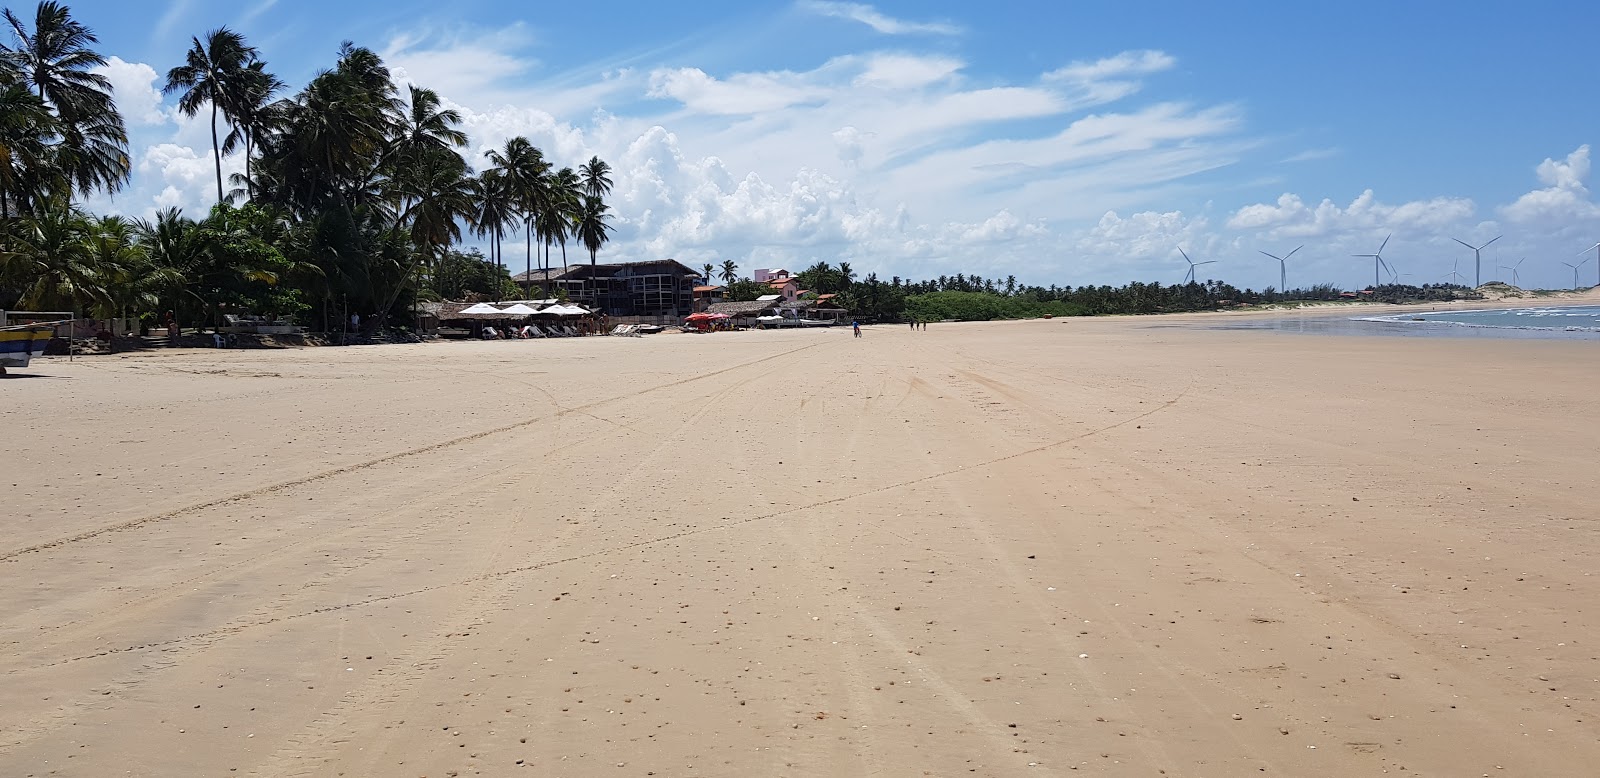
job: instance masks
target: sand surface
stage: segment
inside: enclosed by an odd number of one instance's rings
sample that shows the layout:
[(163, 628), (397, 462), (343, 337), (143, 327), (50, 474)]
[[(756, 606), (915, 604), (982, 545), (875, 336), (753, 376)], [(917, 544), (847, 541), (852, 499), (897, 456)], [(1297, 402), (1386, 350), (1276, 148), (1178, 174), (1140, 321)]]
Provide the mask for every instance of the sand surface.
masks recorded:
[(1087, 774), (1121, 776), (1592, 775), (1600, 759), (1600, 543), (1594, 343), (1321, 337), (1162, 328), (1134, 319), (869, 328), (861, 341), (840, 330), (262, 351), (187, 351), (37, 362), (28, 378), (0, 380), (4, 535), (0, 537), (0, 774), (7, 776), (994, 776)]

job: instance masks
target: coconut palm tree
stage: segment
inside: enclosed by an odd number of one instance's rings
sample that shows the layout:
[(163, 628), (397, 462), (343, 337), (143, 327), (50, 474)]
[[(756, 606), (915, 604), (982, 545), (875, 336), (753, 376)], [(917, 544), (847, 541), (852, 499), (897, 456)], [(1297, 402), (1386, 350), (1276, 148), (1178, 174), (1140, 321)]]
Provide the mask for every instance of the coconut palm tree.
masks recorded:
[(465, 161), (454, 150), (434, 148), (409, 161), (390, 182), (402, 202), (410, 203), (400, 214), (397, 225), (407, 228), (414, 251), (414, 259), (378, 310), (380, 317), (390, 310), (404, 288), (404, 282), (420, 263), (433, 259), (440, 249), (461, 238), (460, 223), (469, 219), (474, 211), (475, 201), (472, 181)]
[(160, 292), (181, 281), (175, 271), (152, 262), (138, 241), (139, 234), (136, 223), (118, 215), (87, 220), (84, 239), (87, 259), (99, 278), (103, 279), (107, 294), (96, 307), (95, 315), (104, 318), (123, 318), (142, 309), (153, 309), (159, 305)]
[(7, 237), (7, 246), (0, 253), (0, 278), (8, 282), (0, 285), (18, 290), (21, 304), (30, 307), (59, 310), (63, 305), (74, 311), (107, 300), (105, 281), (92, 261), (86, 241), (88, 225), (81, 213), (58, 200), (30, 218), (17, 220)]
[(453, 109), (444, 109), (439, 95), (432, 90), (410, 85), (409, 90), (409, 103), (394, 132), (389, 156), (400, 161), (408, 161), (418, 159), (432, 152), (452, 150), (466, 145), (468, 136), (457, 128), (462, 120), (461, 113)]
[(68, 8), (50, 0), (38, 4), (31, 30), (7, 8), (2, 15), (13, 37), (12, 44), (0, 44), (0, 58), (9, 61), (14, 77), (34, 92), (56, 117), (53, 172), (39, 177), (63, 184), (64, 195), (74, 190), (84, 195), (98, 189), (115, 192), (126, 182), (130, 170), (126, 130), (113, 100), (110, 80), (94, 70), (107, 64), (105, 58), (90, 47), (99, 41), (89, 28), (72, 19)]
[(507, 227), (515, 223), (517, 216), (515, 203), (502, 176), (492, 172), (485, 172), (472, 180), (474, 207), (470, 222), (477, 234), (489, 236), (491, 254), (497, 268), (504, 267), (501, 249), (501, 241)]
[(559, 242), (563, 261), (563, 275), (566, 271), (568, 266), (565, 248), (567, 238), (573, 235), (575, 225), (582, 216), (584, 208), (582, 187), (578, 175), (570, 168), (562, 168), (550, 177), (549, 186), (550, 208), (549, 228), (546, 234)]
[(252, 169), (256, 140), (264, 134), (278, 128), (284, 119), (284, 104), (272, 98), (288, 86), (265, 69), (265, 62), (257, 60), (250, 63), (237, 80), (238, 88), (231, 97), (232, 124), (228, 135), (224, 138), (221, 150), (223, 154), (231, 154), (242, 144), (245, 155), (245, 171), (241, 182), (247, 197), (254, 199), (254, 187)]
[(598, 199), (603, 198), (611, 191), (613, 183), (610, 177), (611, 167), (597, 156), (592, 156), (590, 160), (579, 167), (579, 172), (583, 193), (589, 197)]
[(702, 276), (707, 284), (710, 284), (714, 278), (715, 267), (710, 263), (705, 263), (702, 268)]
[(47, 0), (37, 5), (33, 28), (31, 32), (9, 8), (2, 12), (15, 40), (14, 45), (0, 45), (0, 50), (8, 53), (28, 84), (66, 121), (73, 121), (87, 114), (111, 111), (114, 107), (110, 80), (93, 70), (107, 64), (104, 57), (89, 47), (99, 41), (90, 29), (70, 17), (70, 9), (52, 0)]
[(583, 200), (582, 211), (575, 225), (575, 235), (591, 253), (591, 279), (594, 278), (593, 268), (597, 265), (596, 254), (609, 239), (612, 228), (607, 222), (609, 207), (597, 197), (585, 196)]
[(203, 43), (199, 37), (192, 38), (192, 48), (187, 52), (185, 64), (173, 68), (167, 73), (164, 93), (182, 92), (178, 105), (179, 111), (188, 117), (194, 117), (205, 103), (211, 107), (211, 124), (218, 202), (224, 199), (221, 165), (221, 144), (218, 137), (217, 120), (219, 111), (231, 125), (236, 125), (235, 108), (246, 100), (251, 78), (246, 74), (251, 63), (256, 59), (257, 51), (246, 43), (242, 35), (223, 27), (207, 32)]
[(850, 286), (853, 282), (855, 277), (855, 272), (847, 262), (841, 262), (835, 271), (835, 275), (839, 282), (840, 286), (839, 291), (847, 291)]
[(35, 205), (45, 194), (47, 179), (53, 178), (53, 151), (50, 139), (56, 135), (56, 119), (44, 101), (31, 91), (16, 72), (0, 69), (0, 219), (32, 211)]
[(525, 138), (518, 136), (507, 141), (503, 152), (490, 149), (486, 154), (491, 164), (490, 170), (503, 179), (508, 192), (516, 204), (518, 213), (524, 225), (527, 239), (526, 274), (531, 277), (532, 249), (536, 218), (547, 202), (545, 180), (551, 166), (544, 158), (543, 153)]
[(725, 284), (732, 284), (737, 278), (737, 272), (738, 266), (733, 260), (729, 259), (723, 261), (721, 265), (721, 277)]

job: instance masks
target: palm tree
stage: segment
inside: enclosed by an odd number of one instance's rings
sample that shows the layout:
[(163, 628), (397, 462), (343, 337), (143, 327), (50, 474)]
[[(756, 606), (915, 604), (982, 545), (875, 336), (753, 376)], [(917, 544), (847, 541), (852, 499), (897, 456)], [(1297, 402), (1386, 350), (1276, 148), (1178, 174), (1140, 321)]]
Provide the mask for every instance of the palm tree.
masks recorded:
[(53, 149), (49, 139), (56, 135), (56, 120), (44, 101), (31, 91), (16, 72), (0, 69), (0, 124), (0, 219), (32, 211), (37, 201), (44, 198), (48, 183), (44, 179), (53, 178)]
[(14, 45), (0, 44), (0, 59), (8, 60), (13, 77), (36, 92), (38, 97), (54, 114), (56, 120), (52, 179), (63, 184), (64, 194), (75, 190), (85, 195), (99, 188), (114, 193), (127, 180), (130, 169), (125, 128), (112, 96), (110, 80), (93, 70), (106, 64), (105, 58), (89, 46), (99, 41), (90, 29), (72, 19), (68, 8), (50, 0), (38, 4), (32, 32), (8, 8), (2, 13), (14, 39)]
[(574, 227), (583, 214), (584, 206), (579, 177), (571, 168), (562, 168), (550, 177), (548, 186), (549, 206), (549, 227), (546, 232), (547, 240), (552, 237), (560, 243), (563, 262), (563, 275), (568, 267), (565, 251), (566, 239), (572, 235)]
[(256, 140), (264, 134), (276, 129), (283, 122), (286, 105), (272, 99), (274, 95), (288, 86), (266, 70), (264, 62), (258, 60), (250, 63), (237, 80), (239, 87), (231, 98), (232, 124), (229, 134), (224, 138), (221, 150), (224, 154), (233, 153), (242, 143), (245, 154), (245, 170), (242, 181), (247, 197), (254, 199), (254, 182), (252, 171)]
[(737, 278), (737, 272), (738, 266), (733, 260), (729, 259), (722, 262), (721, 267), (721, 277), (725, 284), (732, 284)]
[(707, 284), (710, 284), (714, 278), (715, 267), (710, 263), (705, 263), (702, 268), (702, 276)]
[(104, 57), (89, 47), (99, 41), (90, 29), (70, 17), (70, 9), (50, 0), (37, 5), (34, 27), (31, 34), (9, 8), (3, 14), (16, 41), (14, 46), (0, 46), (21, 71), (26, 82), (67, 121), (74, 121), (87, 114), (111, 111), (114, 107), (109, 79), (92, 70), (107, 64)]
[(173, 270), (153, 263), (138, 242), (137, 224), (118, 215), (87, 220), (84, 239), (87, 259), (98, 277), (103, 279), (107, 293), (97, 308), (96, 315), (103, 318), (125, 318), (131, 312), (156, 308), (161, 291), (181, 281)]
[(518, 212), (524, 224), (527, 238), (527, 252), (525, 273), (531, 279), (532, 248), (536, 217), (543, 210), (547, 200), (545, 182), (550, 166), (539, 149), (531, 144), (526, 138), (518, 136), (507, 140), (504, 152), (492, 150), (485, 153), (492, 166), (490, 170), (503, 178), (509, 194), (516, 203)]
[(402, 117), (394, 135), (390, 152), (391, 158), (406, 161), (418, 159), (431, 152), (449, 150), (466, 146), (467, 135), (456, 127), (463, 121), (460, 113), (453, 109), (443, 109), (439, 95), (432, 90), (411, 85), (409, 105)]
[[(606, 223), (609, 207), (597, 197), (587, 196), (583, 198), (582, 212), (575, 225), (575, 235), (591, 253), (591, 284), (595, 276), (594, 271), (597, 253), (609, 239), (609, 234), (613, 228)], [(598, 292), (595, 301), (598, 302)]]
[(855, 274), (848, 262), (841, 262), (838, 266), (835, 274), (840, 283), (841, 288), (837, 291), (847, 291), (854, 280)]
[(597, 156), (592, 156), (590, 160), (579, 167), (579, 175), (584, 194), (592, 198), (601, 199), (611, 191), (613, 182), (610, 178), (611, 166)]
[(10, 279), (5, 285), (17, 289), (22, 305), (45, 309), (59, 309), (64, 305), (77, 312), (82, 305), (106, 301), (107, 296), (105, 283), (91, 259), (85, 239), (88, 228), (86, 221), (77, 210), (57, 202), (31, 218), (19, 220), (12, 226), (5, 249), (0, 252), (0, 279)]
[(400, 214), (398, 225), (409, 225), (408, 233), (415, 252), (412, 262), (378, 310), (380, 316), (385, 315), (395, 303), (404, 288), (404, 282), (421, 262), (432, 259), (441, 248), (460, 238), (460, 223), (470, 218), (474, 209), (474, 188), (465, 162), (458, 153), (448, 149), (435, 149), (407, 163), (391, 183), (403, 202), (411, 203)]
[(478, 235), (489, 235), (491, 254), (497, 268), (504, 267), (501, 251), (501, 241), (506, 228), (515, 222), (517, 214), (514, 201), (503, 178), (496, 173), (487, 172), (472, 180), (475, 207), (470, 221)]
[(220, 110), (230, 125), (237, 125), (234, 108), (245, 102), (251, 79), (246, 73), (251, 62), (256, 59), (257, 50), (247, 45), (240, 34), (223, 27), (208, 32), (204, 43), (198, 38), (192, 38), (193, 45), (187, 53), (185, 64), (172, 68), (166, 75), (165, 93), (183, 92), (178, 103), (178, 110), (189, 118), (195, 116), (203, 103), (211, 106), (211, 130), (215, 163), (218, 203), (224, 199), (221, 169), (221, 145), (218, 138), (217, 119)]

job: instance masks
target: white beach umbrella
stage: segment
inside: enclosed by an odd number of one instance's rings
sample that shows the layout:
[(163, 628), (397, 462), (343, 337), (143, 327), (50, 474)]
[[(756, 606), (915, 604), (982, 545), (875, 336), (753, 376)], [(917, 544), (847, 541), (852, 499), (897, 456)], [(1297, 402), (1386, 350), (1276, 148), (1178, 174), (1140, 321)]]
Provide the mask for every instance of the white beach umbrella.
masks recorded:
[(500, 314), (504, 311), (484, 303), (478, 303), (460, 311), (458, 315)]
[(537, 313), (535, 309), (524, 304), (519, 303), (510, 306), (500, 311), (501, 313), (519, 315), (529, 315)]

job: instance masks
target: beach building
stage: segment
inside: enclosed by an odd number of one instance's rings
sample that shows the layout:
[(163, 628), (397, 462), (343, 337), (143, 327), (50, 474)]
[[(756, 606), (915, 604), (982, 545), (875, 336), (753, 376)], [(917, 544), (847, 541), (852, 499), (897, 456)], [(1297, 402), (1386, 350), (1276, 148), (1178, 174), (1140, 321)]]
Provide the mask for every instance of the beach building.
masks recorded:
[(797, 300), (802, 293), (798, 279), (786, 276), (781, 278), (772, 279), (767, 282), (768, 288), (775, 294), (785, 301), (790, 302)]
[(725, 287), (710, 285), (694, 286), (694, 306), (696, 312), (704, 312), (710, 304), (724, 301)]
[(761, 268), (753, 271), (752, 280), (758, 283), (767, 283), (774, 280), (789, 278), (792, 274), (787, 269), (773, 269)]
[(782, 301), (777, 295), (769, 295), (755, 301), (714, 303), (708, 306), (706, 313), (717, 314), (724, 314), (730, 317), (728, 321), (735, 326), (754, 326), (757, 317), (778, 315), (778, 307)]
[(701, 277), (698, 272), (674, 259), (614, 264), (574, 264), (563, 270), (556, 268), (549, 271), (535, 270), (513, 276), (513, 280), (526, 289), (549, 287), (552, 293), (563, 291), (571, 302), (612, 317), (680, 317), (695, 311), (695, 288)]
[(837, 294), (819, 295), (813, 299), (801, 299), (782, 302), (778, 307), (778, 314), (786, 317), (814, 321), (824, 321), (837, 324), (849, 320), (849, 311), (837, 303)]

